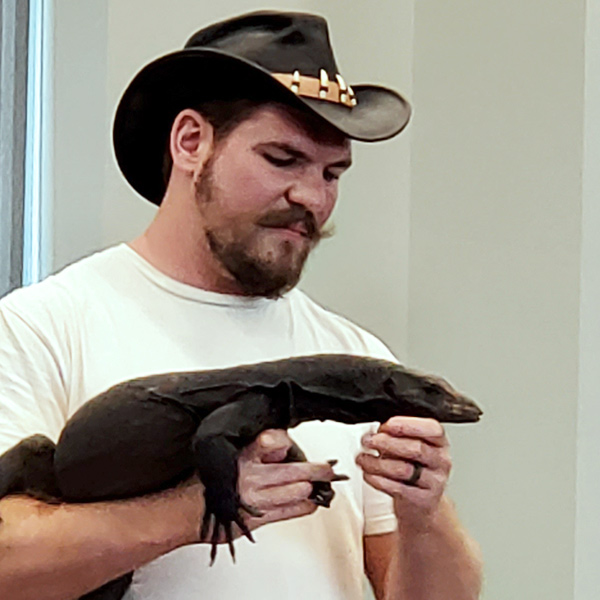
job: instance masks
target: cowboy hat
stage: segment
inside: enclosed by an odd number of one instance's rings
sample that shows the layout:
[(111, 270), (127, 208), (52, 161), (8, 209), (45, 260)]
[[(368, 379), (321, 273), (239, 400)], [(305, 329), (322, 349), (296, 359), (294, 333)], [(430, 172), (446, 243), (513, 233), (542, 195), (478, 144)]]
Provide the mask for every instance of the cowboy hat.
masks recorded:
[(132, 80), (123, 94), (116, 111), (113, 130), (113, 144), (118, 165), (131, 186), (145, 198), (158, 205), (164, 196), (165, 186), (162, 176), (162, 162), (172, 123), (177, 114), (185, 108), (193, 108), (203, 100), (234, 98), (259, 98), (282, 102), (317, 115), (351, 139), (372, 142), (388, 139), (403, 131), (410, 117), (410, 104), (395, 91), (378, 85), (348, 85), (338, 70), (330, 43), (327, 24), (324, 18), (313, 14), (266, 11), (261, 11), (235, 17), (209, 26), (195, 33), (181, 50), (160, 57), (144, 67)]

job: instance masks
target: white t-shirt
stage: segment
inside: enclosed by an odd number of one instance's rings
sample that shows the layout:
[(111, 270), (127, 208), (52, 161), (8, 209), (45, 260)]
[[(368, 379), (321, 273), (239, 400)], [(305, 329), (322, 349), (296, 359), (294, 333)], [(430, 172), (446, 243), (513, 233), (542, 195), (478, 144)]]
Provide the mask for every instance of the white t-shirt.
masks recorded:
[[(280, 299), (250, 298), (213, 293), (175, 281), (154, 268), (127, 245), (121, 244), (82, 260), (38, 284), (17, 290), (0, 301), (0, 453), (28, 435), (41, 432), (56, 441), (65, 422), (85, 401), (121, 381), (155, 373), (217, 368), (324, 352), (364, 355), (396, 360), (383, 343), (351, 322), (320, 307), (299, 290), (293, 290)], [(301, 599), (317, 597), (323, 600), (360, 600), (363, 596), (363, 535), (391, 532), (396, 526), (390, 498), (365, 484), (354, 459), (360, 449), (360, 436), (373, 425), (347, 425), (331, 422), (303, 423), (289, 432), (311, 461), (339, 460), (336, 471), (350, 475), (350, 481), (333, 484), (336, 494), (330, 509), (319, 508), (313, 515), (265, 526), (255, 531), (256, 546), (243, 539), (236, 540), (237, 564), (233, 565), (225, 546), (221, 546), (214, 567), (209, 567), (209, 546), (201, 543), (174, 551), (137, 570), (127, 600)]]

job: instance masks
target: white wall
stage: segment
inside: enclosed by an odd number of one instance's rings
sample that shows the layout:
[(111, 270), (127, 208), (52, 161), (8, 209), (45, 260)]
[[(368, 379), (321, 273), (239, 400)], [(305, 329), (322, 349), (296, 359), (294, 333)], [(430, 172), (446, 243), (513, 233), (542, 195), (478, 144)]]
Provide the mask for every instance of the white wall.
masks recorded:
[(452, 488), (462, 516), (483, 547), (486, 560), (486, 599), (572, 600), (574, 576), (576, 429), (578, 387), (583, 131), (584, 49), (584, 2), (555, 0), (487, 2), (459, 1), (415, 3), (414, 101), (417, 108), (413, 124), (408, 355), (411, 363), (444, 374), (484, 405), (483, 423), (473, 428), (450, 427), (456, 466)]
[(600, 378), (600, 262), (600, 79), (600, 0), (586, 0), (586, 55), (584, 107), (584, 145), (582, 215), (580, 342), (580, 391), (577, 438), (576, 532), (575, 545), (575, 600), (597, 600), (600, 588), (600, 512), (599, 508), (600, 490), (600, 444), (597, 427), (600, 423), (600, 404), (599, 400)]
[(99, 248), (103, 241), (102, 221), (105, 180), (104, 170), (110, 151), (108, 134), (109, 116), (106, 110), (106, 67), (107, 3), (90, 0), (60, 0), (53, 3), (54, 38), (53, 43), (53, 125), (53, 139), (51, 154), (53, 188), (51, 237), (52, 256), (46, 265), (51, 272)]

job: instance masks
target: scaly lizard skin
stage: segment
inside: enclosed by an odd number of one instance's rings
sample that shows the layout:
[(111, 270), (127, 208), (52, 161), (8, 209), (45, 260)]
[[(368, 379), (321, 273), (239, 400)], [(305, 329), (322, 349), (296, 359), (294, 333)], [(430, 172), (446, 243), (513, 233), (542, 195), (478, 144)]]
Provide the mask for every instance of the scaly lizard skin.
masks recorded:
[[(226, 369), (153, 375), (120, 383), (85, 403), (67, 422), (56, 445), (45, 436), (37, 435), (27, 438), (0, 456), (0, 498), (8, 494), (21, 493), (66, 502), (83, 502), (130, 498), (172, 487), (196, 473), (205, 487), (205, 512), (200, 539), (205, 539), (212, 524), (211, 562), (215, 558), (217, 542), (222, 531), (233, 555), (232, 524), (236, 523), (251, 541), (252, 536), (242, 517), (241, 510), (255, 515), (254, 509), (241, 502), (237, 489), (239, 453), (263, 431), (272, 428), (288, 429), (306, 421), (327, 419), (345, 423), (384, 422), (393, 416), (413, 416), (433, 418), (441, 422), (475, 422), (483, 414), (475, 403), (455, 391), (444, 381), (412, 372), (395, 363), (377, 359), (339, 354), (324, 354), (240, 366)], [(124, 594), (131, 579), (130, 573), (84, 596), (82, 600), (119, 600)], [(315, 482), (312, 498), (315, 503), (328, 507), (334, 494), (328, 482)], [(302, 452), (296, 445), (289, 460), (304, 460)]]

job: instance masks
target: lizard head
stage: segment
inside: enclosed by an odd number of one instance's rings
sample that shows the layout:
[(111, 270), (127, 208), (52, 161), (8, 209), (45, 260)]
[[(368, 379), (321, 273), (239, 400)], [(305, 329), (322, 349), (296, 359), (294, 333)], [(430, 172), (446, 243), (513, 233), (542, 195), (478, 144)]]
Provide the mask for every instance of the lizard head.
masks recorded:
[(409, 410), (412, 416), (417, 416), (433, 418), (445, 422), (474, 422), (480, 419), (482, 411), (475, 402), (457, 391), (446, 381), (442, 378), (420, 374), (414, 371), (408, 371), (400, 367), (392, 373), (385, 386), (387, 394), (401, 404), (405, 415)]

